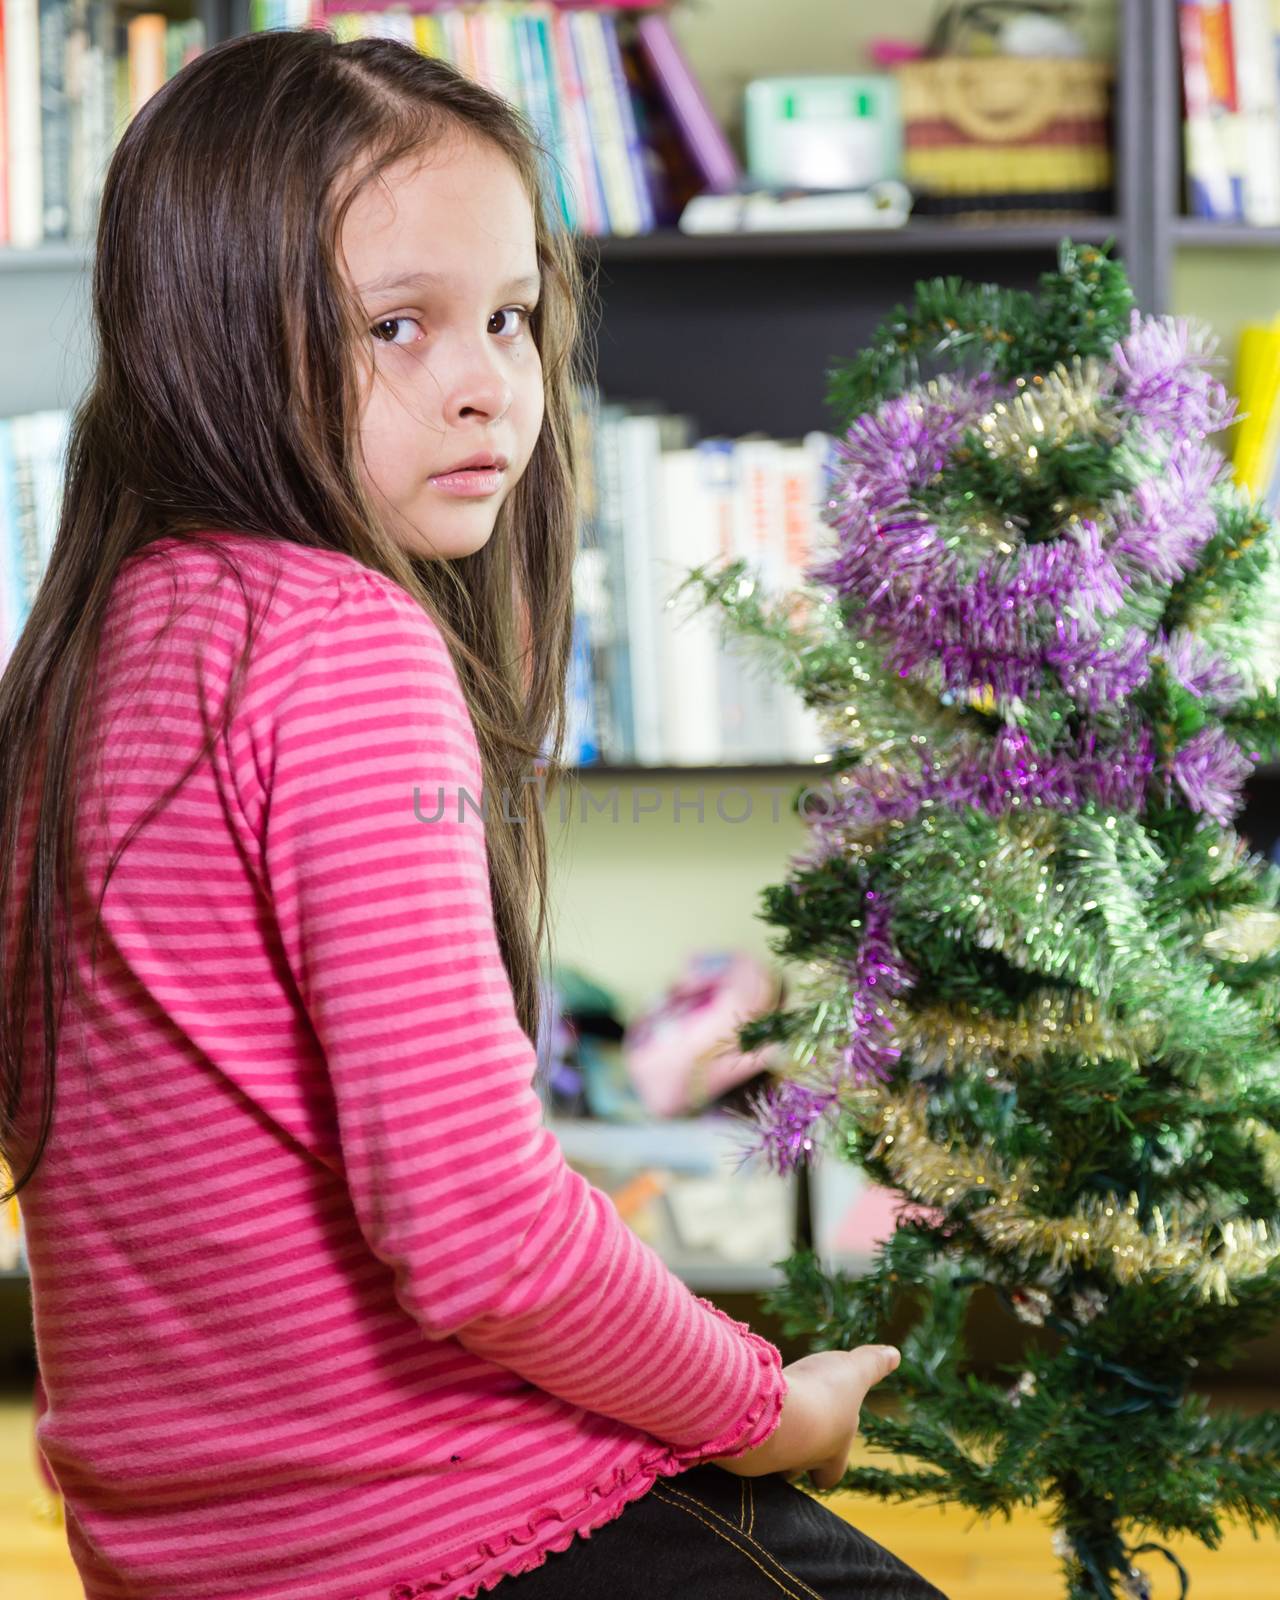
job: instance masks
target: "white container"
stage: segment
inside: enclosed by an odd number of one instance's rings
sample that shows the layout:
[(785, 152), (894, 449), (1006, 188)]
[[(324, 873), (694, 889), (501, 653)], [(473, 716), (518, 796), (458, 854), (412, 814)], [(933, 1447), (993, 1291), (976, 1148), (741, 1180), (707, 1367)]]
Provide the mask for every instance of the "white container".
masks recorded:
[(842, 190), (859, 189), (887, 179), (899, 179), (902, 167), (902, 125), (897, 82), (890, 74), (798, 75), (753, 79), (745, 89), (745, 136), (748, 176), (766, 186)]

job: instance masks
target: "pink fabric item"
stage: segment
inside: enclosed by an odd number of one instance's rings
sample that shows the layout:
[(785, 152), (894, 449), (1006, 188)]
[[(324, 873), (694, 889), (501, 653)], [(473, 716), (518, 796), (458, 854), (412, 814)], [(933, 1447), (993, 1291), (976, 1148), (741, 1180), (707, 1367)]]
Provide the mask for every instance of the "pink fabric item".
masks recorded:
[[(246, 594), (263, 620), (232, 729), (125, 851), (108, 886), (93, 994), (64, 1017), (53, 1136), (22, 1200), (32, 1274), (37, 1352), (46, 1401), (35, 1435), (65, 1498), (67, 1538), (89, 1600), (452, 1600), (489, 1590), (614, 1518), (657, 1478), (761, 1442), (776, 1429), (786, 1388), (778, 1348), (687, 1288), (619, 1218), (611, 1200), (565, 1163), (532, 1082), (536, 1052), (519, 1024), (495, 932), (481, 818), (456, 800), (482, 802), (479, 750), (457, 676), (440, 630), (399, 587), (350, 558), (253, 535), (216, 531), (206, 552), (163, 540), (127, 563), (114, 592), (94, 725), (103, 736), (103, 769), (76, 775), (82, 817), (98, 829), (82, 846), (71, 957), (87, 975), (84, 929), (109, 848), (196, 754), (227, 687), (246, 632)], [(177, 623), (156, 637), (176, 595)], [(242, 590), (218, 554), (236, 557)]]
[(655, 1117), (673, 1117), (702, 1108), (740, 1083), (771, 1067), (778, 1056), (771, 1044), (748, 1053), (739, 1046), (736, 1033), (744, 1023), (777, 1005), (779, 982), (764, 964), (745, 951), (698, 951), (687, 957), (676, 981), (626, 1029), (622, 1045), (625, 1069), (644, 1107)]

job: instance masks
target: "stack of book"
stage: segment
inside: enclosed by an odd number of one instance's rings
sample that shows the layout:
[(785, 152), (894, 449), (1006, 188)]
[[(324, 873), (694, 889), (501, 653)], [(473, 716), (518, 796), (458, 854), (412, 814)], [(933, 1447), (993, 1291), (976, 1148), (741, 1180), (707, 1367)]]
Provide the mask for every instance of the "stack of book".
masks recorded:
[[(688, 200), (697, 194), (733, 191), (744, 182), (741, 164), (716, 120), (660, 5), (653, 0), (612, 0), (602, 9), (592, 0), (492, 0), (465, 6), (441, 6), (425, 0), (388, 6), (356, 0), (250, 0), (250, 30), (320, 26), (344, 40), (372, 34), (396, 37), (450, 63), (509, 100), (526, 118), (550, 155), (549, 188), (555, 221), (573, 233), (629, 236), (676, 224)], [(176, 19), (161, 11), (120, 12), (107, 0), (3, 0), (0, 4), (0, 246), (26, 247), (92, 237), (105, 167), (123, 129), (146, 100), (207, 45), (201, 18)]]
[[(657, 405), (609, 403), (592, 391), (579, 396), (581, 515), (575, 571), (575, 644), (570, 676), (571, 736), (564, 755), (576, 764), (703, 765), (812, 760), (822, 746), (816, 721), (793, 691), (769, 675), (758, 656), (737, 646), (724, 648), (715, 613), (686, 597), (672, 606), (665, 602), (692, 568), (744, 558), (760, 591), (778, 600), (796, 591), (829, 534), (821, 515), (834, 440), (819, 431), (789, 442), (763, 437), (696, 439), (690, 418), (665, 414)], [(48, 561), (60, 515), (70, 413), (57, 409), (0, 419), (0, 669), (6, 663), (28, 616)]]
[(93, 233), (106, 164), (124, 126), (147, 99), (206, 46), (206, 33), (201, 18), (174, 19), (158, 11), (124, 13), (102, 0), (4, 0), (0, 8), (0, 246), (22, 248), (88, 238)]
[(729, 191), (743, 182), (742, 167), (714, 116), (662, 10), (651, 0), (611, 0), (603, 9), (589, 0), (492, 0), (465, 6), (437, 6), (426, 0), (392, 6), (344, 0), (250, 0), (250, 29), (323, 25), (343, 41), (371, 35), (399, 38), (427, 55), (446, 60), (520, 109), (550, 155), (549, 186), (559, 225), (578, 234), (632, 236), (676, 224), (688, 199), (699, 193)]
[(650, 403), (623, 404), (583, 394), (579, 407), (589, 442), (576, 587), (579, 630), (571, 697), (575, 740), (565, 757), (585, 766), (596, 762), (650, 766), (742, 765), (812, 761), (824, 748), (818, 721), (793, 690), (769, 670), (765, 656), (723, 631), (714, 605), (701, 604), (696, 587), (680, 587), (696, 567), (713, 572), (740, 558), (759, 597), (793, 617), (806, 602), (805, 570), (821, 557), (832, 536), (822, 514), (833, 461), (834, 438), (816, 429), (792, 441), (758, 435), (698, 438), (691, 418)]
[(1192, 216), (1264, 226), (1280, 226), (1280, 0), (1178, 0), (1184, 107), (1184, 156), (1187, 209)]

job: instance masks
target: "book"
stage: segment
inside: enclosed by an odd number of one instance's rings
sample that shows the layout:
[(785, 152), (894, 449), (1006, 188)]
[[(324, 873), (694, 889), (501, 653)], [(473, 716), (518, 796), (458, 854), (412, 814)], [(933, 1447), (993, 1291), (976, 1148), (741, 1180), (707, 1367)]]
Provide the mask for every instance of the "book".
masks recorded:
[(590, 385), (576, 391), (573, 415), (574, 445), (577, 468), (579, 525), (573, 575), (575, 626), (580, 619), (584, 629), (580, 647), (575, 635), (574, 660), (570, 668), (570, 693), (578, 695), (583, 703), (575, 715), (579, 752), (565, 757), (583, 764), (600, 759), (603, 753), (618, 747), (609, 664), (613, 623), (606, 549), (602, 546), (593, 437), (598, 428), (599, 396)]
[(634, 726), (634, 760), (645, 765), (664, 765), (669, 759), (661, 715), (669, 671), (661, 644), (665, 624), (663, 612), (670, 588), (668, 569), (659, 557), (661, 503), (660, 496), (662, 451), (687, 445), (693, 434), (691, 418), (667, 413), (654, 403), (630, 408), (621, 419), (621, 484), (626, 516), (623, 557)]
[[(743, 552), (753, 564), (767, 606), (782, 609), (789, 580), (785, 540), (783, 447), (780, 442), (761, 433), (751, 433), (738, 440), (743, 461), (742, 486), (745, 512)], [(748, 696), (749, 752), (752, 759), (768, 763), (786, 760), (788, 703), (794, 692), (757, 650), (752, 652), (749, 663), (749, 675), (754, 691)]]
[(639, 209), (631, 190), (630, 169), (620, 117), (613, 102), (611, 79), (603, 37), (603, 19), (593, 13), (573, 12), (568, 17), (586, 107), (590, 143), (600, 174), (606, 209), (607, 232), (621, 236), (633, 235), (641, 231)]
[(1191, 215), (1224, 221), (1243, 219), (1243, 171), (1238, 152), (1233, 54), (1230, 39), (1230, 15), (1224, 0), (1179, 0), (1178, 17), (1184, 108), (1183, 146), (1187, 185), (1187, 203)]
[[(830, 547), (830, 532), (821, 519), (830, 436), (816, 430), (806, 434), (802, 441), (780, 443), (778, 453), (782, 474), (782, 538), (784, 562), (784, 586), (788, 617), (794, 629), (802, 630), (812, 621), (813, 603), (807, 572)], [(794, 687), (784, 697), (783, 754), (795, 762), (811, 761), (822, 751), (826, 737), (820, 716), (808, 706)]]
[(683, 135), (676, 123), (669, 104), (633, 31), (619, 37), (619, 48), (630, 91), (654, 217), (657, 227), (675, 227), (687, 203), (702, 191), (705, 180), (691, 158)]
[(1269, 0), (1229, 0), (1242, 174), (1242, 206), (1245, 222), (1266, 227), (1280, 223), (1280, 82), (1277, 77)]
[(608, 591), (608, 643), (603, 664), (609, 680), (612, 741), (606, 741), (607, 758), (614, 762), (629, 762), (635, 759), (635, 718), (631, 684), (630, 637), (627, 617), (625, 552), (627, 513), (623, 493), (620, 425), (627, 408), (601, 398), (594, 412), (595, 432), (592, 465), (596, 494), (597, 541), (603, 553), (603, 569)]
[(704, 194), (691, 198), (678, 220), (681, 231), (692, 234), (750, 232), (811, 231), (902, 227), (908, 222), (912, 207), (912, 192), (896, 180), (884, 179), (865, 190), (808, 192), (801, 190), (772, 191), (750, 188), (734, 194)]
[(38, 246), (42, 235), (43, 208), (42, 127), (40, 99), (39, 34), (38, 0), (3, 0), (5, 39), (4, 75), (7, 116), (8, 232), (4, 244), (22, 248)]
[[(701, 485), (717, 569), (736, 559), (741, 548), (740, 534), (742, 494), (740, 489), (741, 463), (734, 439), (714, 436), (697, 441)], [(719, 651), (716, 700), (722, 761), (728, 764), (749, 762), (751, 758), (747, 708), (751, 691), (747, 646), (718, 625)]]
[(602, 234), (607, 229), (607, 214), (600, 176), (595, 157), (583, 86), (568, 18), (557, 9), (550, 18), (550, 37), (556, 64), (556, 79), (562, 99), (562, 119), (567, 130), (568, 159), (573, 163), (574, 185), (574, 210), (580, 229), (594, 235)]
[(577, 160), (573, 147), (575, 128), (568, 114), (565, 87), (558, 74), (559, 56), (555, 46), (552, 15), (546, 11), (535, 16), (535, 35), (553, 130), (552, 146), (556, 187), (563, 224), (571, 229), (581, 229), (581, 209), (577, 197), (577, 186), (574, 180)]
[[(719, 641), (714, 617), (698, 603), (697, 590), (659, 612), (659, 648), (663, 656), (661, 721), (664, 762), (679, 765), (708, 765), (720, 761), (723, 750), (719, 710)], [(702, 458), (696, 444), (663, 452), (661, 459), (661, 514), (656, 521), (655, 560), (668, 594), (694, 567), (715, 565), (717, 553), (716, 529), (702, 487)]]
[(68, 239), (71, 213), (70, 194), (70, 137), (68, 87), (66, 75), (69, 25), (69, 0), (38, 0), (38, 42), (41, 160), (42, 238), (48, 242)]
[(645, 158), (640, 147), (640, 133), (635, 122), (635, 113), (618, 43), (618, 20), (598, 13), (597, 18), (608, 80), (606, 80), (605, 101), (618, 125), (622, 154), (626, 167), (626, 184), (635, 207), (635, 230), (641, 234), (652, 234), (654, 225), (653, 206), (645, 173)]
[(1236, 430), (1232, 458), (1233, 475), (1238, 483), (1252, 495), (1263, 499), (1270, 493), (1280, 457), (1280, 315), (1269, 325), (1251, 324), (1242, 328), (1237, 359), (1236, 385), (1241, 419)]
[(734, 191), (743, 180), (744, 174), (738, 158), (710, 107), (700, 85), (665, 15), (653, 11), (636, 22), (635, 36), (679, 128), (689, 154), (701, 176), (706, 190), (712, 193)]

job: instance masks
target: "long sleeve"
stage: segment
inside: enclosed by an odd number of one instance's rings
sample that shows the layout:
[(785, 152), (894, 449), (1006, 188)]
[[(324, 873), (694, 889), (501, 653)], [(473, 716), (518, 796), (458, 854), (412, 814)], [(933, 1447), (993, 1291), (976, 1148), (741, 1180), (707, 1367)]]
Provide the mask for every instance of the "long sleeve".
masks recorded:
[(786, 1386), (777, 1347), (691, 1291), (621, 1220), (611, 1200), (566, 1164), (533, 1084), (536, 1051), (518, 1021), (493, 917), (481, 810), (485, 802), (478, 745), (462, 689), (441, 631), (410, 597), (385, 578), (353, 567), (293, 621), (286, 668), (245, 769), (262, 790), (262, 862), (286, 961), (327, 1065), (345, 1174), (359, 1228), (373, 1253), (394, 1272), (396, 1299), (431, 1341), (451, 1338), (566, 1401), (630, 1424), (692, 1457), (739, 1452), (762, 1441), (776, 1427)]

